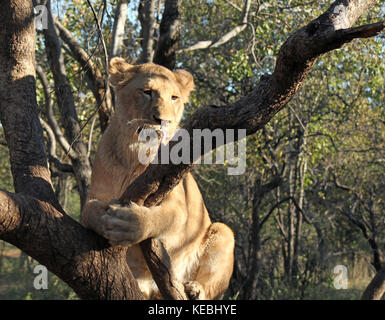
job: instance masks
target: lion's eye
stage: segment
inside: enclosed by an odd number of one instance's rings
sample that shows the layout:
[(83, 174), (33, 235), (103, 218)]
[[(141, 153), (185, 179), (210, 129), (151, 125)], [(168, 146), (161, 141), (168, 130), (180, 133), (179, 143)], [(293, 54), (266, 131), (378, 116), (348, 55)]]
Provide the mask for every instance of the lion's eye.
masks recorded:
[(178, 96), (174, 96), (174, 95), (170, 98), (174, 101), (179, 99), (179, 97)]
[(143, 90), (143, 93), (148, 96), (151, 97), (152, 95), (152, 90)]

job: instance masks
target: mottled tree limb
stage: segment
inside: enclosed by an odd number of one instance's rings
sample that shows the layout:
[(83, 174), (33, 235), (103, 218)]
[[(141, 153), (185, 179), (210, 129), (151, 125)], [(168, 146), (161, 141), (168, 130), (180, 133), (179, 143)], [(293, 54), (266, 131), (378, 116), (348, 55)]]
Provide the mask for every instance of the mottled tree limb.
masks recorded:
[(165, 0), (165, 7), (163, 12), (159, 30), (160, 33), (158, 41), (156, 50), (154, 56), (154, 63), (164, 66), (170, 69), (170, 70), (174, 69), (176, 62), (176, 52), (178, 48), (180, 40), (181, 34), (180, 8), (181, 4), (181, 0)]
[(154, 54), (154, 43), (155, 21), (155, 10), (156, 0), (141, 0), (139, 4), (139, 18), (141, 25), (141, 30), (140, 34), (141, 38), (141, 45), (142, 51), (137, 61), (138, 64), (152, 62)]
[(122, 52), (124, 33), (125, 29), (124, 31), (127, 16), (128, 0), (119, 0), (115, 10), (114, 23), (112, 35), (112, 41), (110, 53), (110, 59), (117, 56), (121, 56)]

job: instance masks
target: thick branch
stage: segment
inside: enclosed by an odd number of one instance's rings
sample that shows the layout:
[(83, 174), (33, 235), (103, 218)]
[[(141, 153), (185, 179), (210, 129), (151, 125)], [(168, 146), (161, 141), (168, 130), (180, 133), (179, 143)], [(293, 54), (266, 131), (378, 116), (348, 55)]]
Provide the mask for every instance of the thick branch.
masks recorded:
[(381, 269), (377, 272), (375, 276), (369, 284), (367, 288), (365, 290), (361, 298), (363, 300), (380, 300), (384, 294), (385, 292), (385, 266), (383, 265)]
[(36, 260), (67, 283), (78, 295), (82, 299), (112, 300), (117, 299), (144, 299), (127, 265), (124, 247), (110, 247), (107, 240), (84, 228), (74, 220), (62, 212), (58, 211), (47, 202), (40, 201), (22, 194), (15, 195), (0, 191), (0, 239), (11, 243)]
[(124, 30), (127, 16), (128, 1), (126, 0), (119, 1), (115, 10), (114, 25), (113, 30), (111, 50), (110, 55), (110, 59), (116, 56), (121, 56), (122, 52), (123, 40), (125, 34)]
[[(3, 2), (0, 12), (0, 119), (10, 153), (11, 168), (16, 192), (22, 192), (26, 191), (42, 200), (53, 201), (57, 205), (51, 186), (50, 177), (45, 154), (44, 140), (39, 139), (42, 133), (42, 129), (37, 112), (35, 70), (35, 46), (34, 27), (31, 1), (8, 0)], [(37, 183), (42, 180), (45, 183)]]
[(181, 34), (180, 8), (181, 4), (181, 0), (165, 0), (165, 7), (160, 25), (160, 34), (156, 50), (154, 57), (154, 63), (164, 66), (172, 70), (175, 66), (176, 62), (176, 51), (179, 45)]
[(154, 49), (154, 43), (155, 21), (155, 6), (156, 0), (141, 0), (139, 6), (139, 18), (141, 25), (141, 42), (142, 52), (137, 62), (138, 63), (145, 63), (153, 61)]

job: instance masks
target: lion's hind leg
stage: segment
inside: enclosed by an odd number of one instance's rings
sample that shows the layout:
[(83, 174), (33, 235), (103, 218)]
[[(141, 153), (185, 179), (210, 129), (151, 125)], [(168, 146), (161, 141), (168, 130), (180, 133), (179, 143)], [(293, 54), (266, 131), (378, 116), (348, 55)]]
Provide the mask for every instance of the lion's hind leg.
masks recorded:
[(195, 281), (190, 281), (185, 284), (185, 290), (190, 299), (195, 299), (199, 300), (204, 299), (214, 299), (223, 293), (227, 289), (233, 271), (234, 253), (234, 236), (232, 230), (224, 224), (220, 223), (213, 223), (208, 230), (203, 244), (204, 248), (203, 254), (200, 260)]

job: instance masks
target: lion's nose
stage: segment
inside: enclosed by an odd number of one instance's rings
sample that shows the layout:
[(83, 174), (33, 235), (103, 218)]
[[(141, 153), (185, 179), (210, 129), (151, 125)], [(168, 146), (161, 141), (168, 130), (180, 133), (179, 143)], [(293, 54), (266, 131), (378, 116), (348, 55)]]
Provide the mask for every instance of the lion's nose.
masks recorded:
[(170, 120), (162, 119), (158, 116), (157, 115), (153, 115), (153, 119), (159, 124), (167, 124), (171, 122)]

